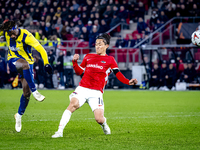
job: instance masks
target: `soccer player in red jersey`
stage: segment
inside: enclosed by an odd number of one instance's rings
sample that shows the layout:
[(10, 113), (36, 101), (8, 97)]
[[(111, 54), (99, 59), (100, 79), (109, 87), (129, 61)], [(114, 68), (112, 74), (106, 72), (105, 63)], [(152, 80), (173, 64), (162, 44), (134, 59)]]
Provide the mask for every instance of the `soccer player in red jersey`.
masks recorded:
[(70, 104), (64, 112), (60, 121), (59, 127), (58, 130), (52, 137), (53, 138), (63, 137), (63, 131), (66, 125), (69, 121), (72, 113), (79, 108), (85, 103), (87, 102), (91, 108), (94, 113), (95, 119), (96, 120), (98, 124), (100, 124), (105, 134), (111, 134), (110, 128), (109, 127), (106, 122), (106, 118), (104, 116), (103, 92), (103, 90), (108, 80), (108, 76), (111, 72), (112, 71), (121, 82), (128, 85), (133, 85), (137, 84), (137, 79), (132, 79), (130, 80), (124, 77), (122, 73), (119, 71), (118, 66), (114, 58), (115, 57), (109, 56), (106, 54), (106, 50), (109, 46), (110, 40), (110, 36), (106, 33), (104, 33), (99, 35), (96, 39), (95, 47), (96, 51), (96, 54), (87, 54), (84, 58), (80, 66), (76, 63), (79, 58), (79, 54), (75, 54), (72, 61), (73, 63), (73, 67), (77, 75), (81, 75), (84, 71), (84, 74), (78, 86), (73, 93), (69, 96), (70, 100)]

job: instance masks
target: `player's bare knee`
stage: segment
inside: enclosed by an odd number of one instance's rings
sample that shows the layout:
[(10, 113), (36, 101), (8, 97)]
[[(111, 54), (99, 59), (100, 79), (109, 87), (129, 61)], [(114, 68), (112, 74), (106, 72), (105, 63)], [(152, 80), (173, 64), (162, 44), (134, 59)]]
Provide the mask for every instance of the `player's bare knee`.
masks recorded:
[(78, 99), (74, 98), (72, 98), (68, 107), (68, 111), (69, 109), (72, 113), (73, 112), (77, 109), (79, 108), (79, 103)]
[(79, 102), (77, 98), (72, 98), (71, 100), (71, 104), (72, 104), (74, 108), (79, 108)]
[(26, 70), (30, 68), (29, 65), (29, 63), (25, 61), (25, 62), (22, 63), (22, 66), (23, 70)]
[(95, 119), (98, 124), (103, 124), (104, 122), (104, 118), (101, 116), (95, 116)]
[(94, 112), (95, 119), (97, 123), (102, 124), (103, 124), (105, 120), (104, 115), (104, 110), (102, 109), (95, 109)]
[(75, 110), (79, 108), (79, 104), (77, 103), (73, 104), (72, 106)]

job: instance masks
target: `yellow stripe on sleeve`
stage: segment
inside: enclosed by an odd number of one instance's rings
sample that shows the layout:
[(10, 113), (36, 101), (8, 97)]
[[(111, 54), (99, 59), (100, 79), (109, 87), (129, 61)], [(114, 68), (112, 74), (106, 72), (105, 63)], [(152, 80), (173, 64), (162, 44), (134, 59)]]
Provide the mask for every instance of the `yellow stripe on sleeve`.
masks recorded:
[(48, 57), (46, 51), (42, 46), (42, 45), (39, 44), (38, 46), (34, 47), (41, 55), (44, 63), (44, 65), (49, 64)]
[(25, 40), (25, 43), (35, 48), (40, 54), (43, 60), (44, 64), (44, 65), (49, 64), (48, 59), (48, 57), (46, 51), (38, 41), (39, 40), (35, 40), (37, 39), (29, 32), (27, 33), (29, 33)]

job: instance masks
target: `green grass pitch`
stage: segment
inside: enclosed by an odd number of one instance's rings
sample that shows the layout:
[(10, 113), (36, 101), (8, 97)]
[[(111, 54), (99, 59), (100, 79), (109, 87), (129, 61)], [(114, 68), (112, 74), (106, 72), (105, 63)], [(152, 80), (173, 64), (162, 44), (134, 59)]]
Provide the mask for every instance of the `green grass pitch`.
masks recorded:
[(22, 93), (22, 90), (0, 90), (0, 149), (5, 150), (9, 149), (16, 150), (22, 149), (23, 150), (39, 150), (37, 149), (46, 150), (54, 149), (57, 150), (67, 149), (76, 150), (123, 150), (153, 150), (157, 149), (166, 150), (170, 150), (174, 149), (181, 150), (195, 150), (200, 149), (200, 91), (194, 91), (177, 92), (151, 91), (105, 91), (104, 95), (105, 115), (107, 122), (111, 129), (112, 135), (104, 135), (104, 134), (100, 126), (95, 122), (93, 113), (87, 103), (85, 105), (73, 113), (70, 121), (65, 128), (63, 138), (53, 139), (51, 137), (58, 128), (59, 122), (63, 112), (67, 107), (69, 103), (68, 95), (73, 91), (61, 90), (45, 90), (39, 91), (46, 96), (45, 102), (38, 102), (31, 96), (30, 102), (22, 119), (22, 129), (20, 133), (17, 133), (14, 128), (15, 124), (14, 115), (17, 111), (19, 104), (19, 99)]

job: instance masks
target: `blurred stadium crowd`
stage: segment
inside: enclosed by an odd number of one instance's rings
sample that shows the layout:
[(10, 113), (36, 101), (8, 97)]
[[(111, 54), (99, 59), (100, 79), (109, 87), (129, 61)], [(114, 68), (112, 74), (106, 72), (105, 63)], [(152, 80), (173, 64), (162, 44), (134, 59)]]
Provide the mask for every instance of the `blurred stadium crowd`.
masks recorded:
[[(95, 38), (100, 33), (106, 32), (120, 22), (125, 24), (124, 28), (129, 28), (129, 23), (137, 23), (137, 30), (131, 34), (127, 34), (127, 37), (118, 36), (115, 47), (119, 48), (128, 47), (133, 47), (152, 32), (156, 30), (170, 19), (176, 16), (178, 17), (183, 16), (200, 16), (200, 0), (134, 0), (57, 0), (23, 0), (19, 1), (15, 0), (0, 0), (0, 6), (1, 10), (0, 17), (0, 25), (5, 20), (19, 20), (21, 29), (22, 28), (28, 29), (43, 46), (50, 46), (57, 47), (59, 44), (66, 48), (66, 43), (60, 40), (75, 40), (79, 39), (87, 42), (86, 46), (94, 47)], [(62, 88), (74, 87), (73, 72), (71, 61), (72, 57), (70, 51), (63, 54), (62, 50), (57, 57), (54, 51), (49, 51), (49, 61), (54, 67), (54, 74), (51, 76), (45, 73), (42, 65), (42, 61), (39, 57), (35, 56), (35, 62), (34, 66), (36, 83), (41, 87), (52, 88)], [(12, 83), (17, 73), (15, 72), (9, 72), (9, 68), (7, 68), (5, 57), (5, 53), (0, 52), (0, 87), (2, 87), (8, 83)], [(156, 76), (158, 78), (151, 77), (150, 86), (152, 89), (169, 86), (165, 84), (170, 82), (162, 80), (163, 71)], [(179, 76), (175, 79), (170, 79), (171, 84), (168, 88), (173, 88), (174, 84), (177, 79), (185, 80), (187, 82), (191, 82), (190, 77), (186, 72), (194, 72), (192, 71), (185, 71), (185, 69), (192, 68), (189, 64), (185, 63), (181, 71), (189, 77), (187, 80), (184, 76)], [(154, 74), (159, 66), (153, 65), (150, 70)], [(110, 33), (115, 35), (115, 32), (120, 32), (120, 26)], [(146, 22), (145, 15), (149, 13), (152, 16)], [(6, 46), (6, 44), (1, 38), (0, 46)], [(195, 70), (195, 75), (198, 75), (198, 69)], [(163, 70), (163, 65), (161, 65), (159, 69)], [(162, 3), (158, 8), (158, 2)], [(170, 64), (168, 70), (167, 72), (170, 72)], [(151, 8), (151, 12), (149, 12), (149, 8)], [(193, 76), (192, 79), (196, 79)]]
[[(194, 84), (200, 83), (200, 62), (198, 61), (195, 62), (191, 60), (183, 60), (185, 61), (180, 60), (180, 57), (178, 57), (178, 62), (176, 63), (174, 59), (170, 59), (169, 61), (164, 60), (162, 61), (155, 61), (151, 63), (149, 61), (147, 55), (146, 57), (145, 55), (144, 60), (146, 63), (147, 71), (150, 78), (150, 80), (149, 84), (150, 90), (163, 90), (167, 91), (172, 90), (176, 90), (176, 85), (174, 84), (178, 83), (183, 82), (187, 84)], [(195, 87), (198, 89), (199, 89), (199, 85)], [(194, 86), (191, 86), (191, 90), (192, 88)]]
[[(139, 39), (134, 42), (136, 42), (146, 36), (151, 32), (155, 30), (161, 26), (167, 21), (175, 16), (200, 16), (200, 8), (199, 10), (200, 2), (197, 0), (163, 0), (162, 5), (158, 8), (157, 6), (158, 0), (124, 0), (120, 1), (116, 0), (60, 0), (55, 1), (51, 0), (23, 0), (19, 1), (15, 0), (1, 0), (0, 3), (1, 12), (0, 15), (0, 23), (7, 19), (12, 20), (20, 20), (22, 27), (27, 29), (33, 33), (38, 40), (57, 40), (57, 38), (64, 40), (78, 39), (82, 39), (85, 41), (89, 41), (89, 46), (92, 47), (94, 46), (94, 40), (97, 34), (105, 32), (116, 25), (117, 23), (122, 22), (129, 24), (131, 22), (137, 22), (137, 29), (138, 33), (136, 38), (128, 37), (134, 39)], [(152, 8), (152, 14), (150, 19), (145, 22), (144, 20), (145, 14), (147, 14), (150, 7)], [(127, 41), (121, 44), (122, 47), (127, 46)], [(130, 46), (135, 45), (133, 40)], [(44, 45), (48, 45), (47, 41), (46, 43), (41, 43)]]

